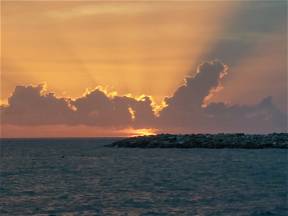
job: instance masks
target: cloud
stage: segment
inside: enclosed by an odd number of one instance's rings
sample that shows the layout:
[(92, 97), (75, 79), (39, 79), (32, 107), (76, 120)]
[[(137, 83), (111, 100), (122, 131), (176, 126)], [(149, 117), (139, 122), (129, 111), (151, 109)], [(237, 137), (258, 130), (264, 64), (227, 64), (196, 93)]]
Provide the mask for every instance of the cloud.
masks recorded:
[(73, 111), (69, 105), (69, 99), (61, 98), (57, 98), (53, 93), (45, 92), (45, 85), (39, 85), (37, 86), (16, 86), (16, 87), (12, 95), (8, 100), (9, 107), (2, 107), (1, 110), (2, 123), (6, 123), (18, 125), (24, 125), (28, 124), (30, 125), (49, 124), (60, 124), (66, 121), (71, 121)]
[(164, 99), (167, 105), (160, 113), (160, 121), (169, 124), (184, 125), (186, 121), (190, 122), (195, 120), (190, 118), (191, 116), (196, 117), (200, 114), (202, 115), (202, 110), (201, 108), (205, 99), (206, 98), (211, 96), (220, 85), (221, 81), (227, 73), (228, 67), (219, 61), (213, 61), (211, 62), (206, 62), (202, 64), (198, 67), (196, 75), (193, 77), (187, 77), (184, 84), (177, 89), (172, 97)]
[(252, 106), (242, 105), (226, 105), (223, 103), (211, 103), (205, 108), (203, 110), (205, 114), (205, 124), (210, 126), (208, 128), (204, 125), (203, 129), (207, 129), (212, 132), (238, 132), (259, 133), (282, 132), (287, 131), (287, 125), (286, 118), (285, 114), (280, 111), (272, 102), (272, 97), (266, 97), (256, 104)]
[(228, 72), (228, 66), (217, 60), (215, 61), (205, 62), (198, 67), (195, 77), (187, 77), (184, 84), (178, 87), (172, 96), (165, 98), (166, 105), (157, 116), (154, 112), (153, 98), (149, 96), (143, 96), (139, 98), (134, 98), (131, 96), (120, 96), (116, 94), (110, 94), (100, 88), (97, 88), (76, 99), (68, 98), (60, 98), (46, 90), (44, 85), (32, 86), (17, 86), (11, 97), (8, 100), (8, 106), (3, 106), (0, 108), (3, 125), (29, 126), (55, 125), (68, 125), (71, 127), (84, 126), (102, 128), (108, 128), (118, 130), (129, 128), (139, 129), (144, 128), (155, 128), (162, 132), (192, 133), (199, 132), (203, 133), (228, 132), (245, 132), (256, 133), (283, 132), (287, 131), (287, 117), (286, 113), (282, 113), (273, 103), (272, 97), (267, 97), (254, 105), (228, 105), (224, 103), (209, 103), (209, 99), (221, 89), (221, 83)]
[(138, 100), (134, 98), (126, 96), (116, 96), (110, 97), (104, 92), (99, 89), (96, 89), (86, 95), (75, 100), (70, 103), (76, 108), (75, 115), (75, 124), (84, 124), (102, 126), (125, 127), (129, 125), (138, 126), (147, 124), (153, 122), (154, 114), (152, 110), (152, 102), (150, 98), (146, 97)]
[(184, 84), (178, 88), (172, 97), (166, 99), (167, 107), (160, 112), (160, 116), (158, 122), (160, 128), (165, 128), (170, 131), (174, 129), (178, 131), (211, 132), (251, 132), (256, 133), (279, 132), (287, 131), (286, 115), (280, 111), (278, 109), (272, 102), (272, 97), (265, 98), (257, 104), (251, 106), (239, 105), (228, 105), (224, 103), (212, 103), (208, 104), (210, 98), (221, 89), (221, 82), (228, 73), (228, 67), (219, 61), (213, 61), (211, 62), (206, 62), (199, 66), (196, 76), (187, 78)]
[[(52, 124), (81, 125), (99, 126), (104, 127), (123, 128), (132, 126), (136, 127), (143, 126), (153, 121), (154, 117), (154, 113), (152, 107), (152, 100), (148, 97), (137, 99), (126, 96), (111, 96), (109, 95), (99, 88), (97, 88), (81, 97), (76, 99), (66, 98), (59, 98), (55, 96), (55, 94), (47, 92), (44, 85), (40, 85), (36, 86), (17, 86), (11, 97), (8, 100), (9, 105), (1, 108), (2, 124), (23, 125), (48, 125)], [(134, 112), (132, 117), (131, 110)]]

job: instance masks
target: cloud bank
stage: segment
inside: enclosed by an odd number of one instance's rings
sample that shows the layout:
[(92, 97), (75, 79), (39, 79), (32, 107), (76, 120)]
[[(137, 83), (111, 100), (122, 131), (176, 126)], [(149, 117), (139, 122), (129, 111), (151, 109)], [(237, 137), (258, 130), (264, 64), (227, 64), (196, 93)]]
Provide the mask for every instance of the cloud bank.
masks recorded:
[(146, 125), (151, 124), (155, 116), (152, 107), (152, 101), (150, 97), (144, 97), (140, 99), (136, 99), (126, 96), (110, 96), (98, 88), (86, 94), (82, 97), (76, 99), (66, 98), (59, 98), (54, 94), (47, 91), (44, 85), (40, 85), (36, 86), (17, 86), (12, 95), (8, 100), (9, 105), (6, 107), (1, 107), (2, 124), (25, 125), (51, 125), (55, 124), (78, 125), (85, 125), (118, 128), (123, 128), (132, 125), (142, 127)]
[(194, 77), (187, 77), (184, 84), (179, 87), (171, 97), (165, 98), (166, 106), (156, 115), (154, 110), (152, 97), (144, 96), (139, 99), (127, 96), (110, 95), (99, 88), (97, 88), (76, 99), (66, 98), (59, 98), (54, 94), (46, 90), (44, 85), (32, 86), (17, 86), (8, 101), (8, 105), (0, 107), (2, 125), (32, 126), (30, 125), (68, 125), (72, 126), (79, 125), (91, 126), (114, 129), (129, 128), (155, 128), (162, 132), (192, 133), (199, 132), (207, 132), (211, 133), (222, 132), (241, 132), (258, 133), (281, 132), (287, 131), (286, 113), (281, 113), (274, 104), (271, 97), (266, 97), (258, 103), (252, 106), (244, 105), (228, 105), (224, 103), (209, 103), (209, 99), (221, 89), (221, 82), (228, 73), (228, 66), (219, 61), (214, 61), (210, 62), (206, 62), (198, 66), (197, 72)]

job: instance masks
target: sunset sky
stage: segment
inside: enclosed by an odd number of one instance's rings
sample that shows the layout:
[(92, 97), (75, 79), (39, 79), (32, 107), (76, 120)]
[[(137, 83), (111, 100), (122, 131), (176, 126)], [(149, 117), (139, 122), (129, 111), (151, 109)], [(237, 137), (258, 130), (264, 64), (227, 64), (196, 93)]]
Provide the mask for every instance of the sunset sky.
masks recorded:
[(287, 1), (132, 1), (14, 1), (2, 0), (1, 8), (1, 137), (58, 137), (81, 136), (128, 136), (163, 132), (180, 133), (209, 132), (239, 132), (262, 133), (287, 131)]

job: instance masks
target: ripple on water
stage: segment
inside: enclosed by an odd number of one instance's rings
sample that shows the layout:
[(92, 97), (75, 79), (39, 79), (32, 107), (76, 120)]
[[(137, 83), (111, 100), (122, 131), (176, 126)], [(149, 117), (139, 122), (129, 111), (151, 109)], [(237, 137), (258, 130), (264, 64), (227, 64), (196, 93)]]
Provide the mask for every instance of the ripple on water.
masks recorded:
[(112, 141), (106, 140), (96, 140), (85, 142), (78, 140), (61, 140), (47, 141), (40, 140), (31, 142), (2, 143), (0, 201), (0, 215), (128, 215), (216, 215), (248, 215), (252, 216), (287, 215), (287, 150), (275, 149), (254, 150), (224, 149), (191, 149), (187, 150), (175, 149), (117, 149), (101, 147)]

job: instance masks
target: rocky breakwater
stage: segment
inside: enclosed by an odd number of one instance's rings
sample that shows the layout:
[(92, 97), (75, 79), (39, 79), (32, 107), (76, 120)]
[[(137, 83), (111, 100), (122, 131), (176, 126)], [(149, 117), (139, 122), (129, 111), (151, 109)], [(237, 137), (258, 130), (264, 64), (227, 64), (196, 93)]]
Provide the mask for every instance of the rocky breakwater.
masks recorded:
[(240, 133), (234, 134), (195, 134), (183, 135), (163, 134), (147, 136), (141, 136), (128, 138), (114, 142), (108, 147), (118, 147), (141, 148), (247, 148), (251, 149), (266, 148), (288, 148), (288, 133), (277, 133), (262, 135), (256, 135)]

